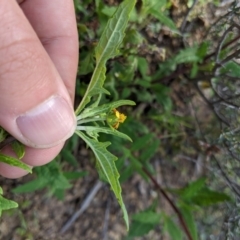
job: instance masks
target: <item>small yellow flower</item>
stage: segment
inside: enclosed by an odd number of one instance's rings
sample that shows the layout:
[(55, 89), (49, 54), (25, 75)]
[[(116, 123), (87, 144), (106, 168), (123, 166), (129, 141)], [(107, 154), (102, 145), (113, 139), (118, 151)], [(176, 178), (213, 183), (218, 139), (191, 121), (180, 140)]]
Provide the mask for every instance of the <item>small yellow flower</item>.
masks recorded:
[(113, 108), (113, 113), (114, 111), (116, 118), (117, 116), (117, 123), (113, 125), (113, 128), (117, 129), (118, 128), (120, 123), (122, 123), (126, 120), (127, 116), (119, 112), (118, 110), (114, 109)]
[(119, 112), (119, 111), (115, 109), (114, 108), (110, 114), (109, 114), (108, 118), (108, 122), (112, 127), (116, 129), (118, 128), (120, 123), (122, 123), (126, 120), (127, 116)]

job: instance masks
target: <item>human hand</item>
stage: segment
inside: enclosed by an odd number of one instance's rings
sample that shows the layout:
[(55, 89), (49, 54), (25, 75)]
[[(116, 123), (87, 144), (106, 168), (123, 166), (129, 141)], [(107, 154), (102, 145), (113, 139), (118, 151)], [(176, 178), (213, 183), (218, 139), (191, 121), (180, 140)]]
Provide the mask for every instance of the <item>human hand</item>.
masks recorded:
[[(0, 0), (0, 118), (0, 125), (8, 132), (18, 140), (26, 145), (26, 152), (22, 161), (31, 166), (37, 166), (45, 164), (57, 156), (63, 146), (65, 140), (73, 134), (76, 125), (76, 121), (72, 105), (74, 99), (75, 85), (78, 57), (78, 38), (73, 3), (71, 0), (63, 0), (59, 1), (55, 0)], [(0, 162), (0, 174), (5, 177), (12, 178), (17, 178), (27, 174), (24, 170)], [(15, 156), (10, 147), (6, 147), (1, 151), (5, 154)]]

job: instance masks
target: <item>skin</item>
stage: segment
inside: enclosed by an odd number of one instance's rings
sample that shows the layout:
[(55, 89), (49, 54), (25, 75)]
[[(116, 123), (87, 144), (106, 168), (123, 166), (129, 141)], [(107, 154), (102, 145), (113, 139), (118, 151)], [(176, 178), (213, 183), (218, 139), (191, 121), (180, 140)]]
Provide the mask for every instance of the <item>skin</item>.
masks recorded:
[[(0, 125), (10, 133), (14, 137), (26, 145), (26, 154), (22, 160), (30, 166), (37, 166), (45, 164), (52, 160), (59, 153), (63, 146), (66, 139), (72, 135), (74, 131), (74, 120), (68, 133), (49, 143), (45, 144), (38, 144), (38, 138), (36, 142), (27, 140), (17, 126), (17, 119), (54, 96), (60, 96), (68, 106), (70, 114), (74, 114), (72, 106), (74, 100), (75, 84), (78, 60), (78, 37), (74, 9), (72, 0), (17, 0), (0, 0), (0, 105)], [(1, 163), (0, 164), (0, 175), (9, 178), (17, 178), (27, 174), (24, 170)], [(13, 150), (8, 146), (1, 151), (5, 154), (14, 156)], [(43, 134), (48, 137), (49, 131), (42, 129)]]

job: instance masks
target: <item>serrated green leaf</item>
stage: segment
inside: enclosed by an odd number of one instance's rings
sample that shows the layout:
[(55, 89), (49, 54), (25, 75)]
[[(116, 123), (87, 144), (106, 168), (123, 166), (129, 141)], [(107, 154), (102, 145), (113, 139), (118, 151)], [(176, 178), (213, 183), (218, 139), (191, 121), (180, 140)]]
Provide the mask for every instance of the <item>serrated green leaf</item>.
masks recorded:
[[(128, 29), (128, 32), (126, 32), (126, 35), (124, 39), (124, 44), (125, 46), (128, 42), (129, 43), (134, 45), (143, 44), (144, 40), (144, 38), (141, 34), (141, 33), (136, 30), (138, 29)], [(128, 55), (126, 61), (129, 67), (125, 68), (126, 73), (127, 72), (131, 71), (131, 72), (135, 71), (137, 63), (137, 57), (132, 55)], [(132, 49), (133, 52), (137, 52), (139, 50), (138, 49)], [(132, 77), (124, 79), (129, 81), (133, 78), (130, 78)], [(121, 63), (122, 68), (124, 68), (125, 64), (124, 67)], [(128, 75), (132, 75), (130, 72)], [(121, 64), (116, 62), (116, 64)], [(128, 60), (132, 59), (131, 60), (131, 61)]]
[(12, 190), (13, 193), (27, 193), (36, 191), (45, 187), (49, 184), (48, 183), (47, 179), (42, 178), (39, 178), (35, 179), (31, 181), (21, 185), (17, 187)]
[(197, 54), (198, 56), (201, 60), (206, 56), (208, 48), (210, 44), (209, 42), (202, 42), (197, 51)]
[(142, 0), (143, 4), (143, 6), (141, 7), (146, 8), (153, 8), (159, 10), (166, 5), (166, 0), (159, 0), (161, 1), (157, 0)]
[(61, 189), (67, 189), (71, 187), (71, 185), (68, 180), (63, 174), (61, 171), (60, 174), (59, 174), (54, 177), (54, 181), (52, 178), (52, 184), (51, 188), (52, 187), (51, 191), (54, 193), (54, 191)]
[(99, 62), (103, 62), (105, 63), (108, 59), (113, 57), (117, 55), (118, 53), (118, 48), (120, 45), (125, 35), (124, 32), (126, 28), (128, 22), (129, 16), (136, 2), (137, 1), (131, 0), (126, 0), (120, 4), (117, 10), (113, 16), (109, 20), (96, 48), (96, 59), (97, 63)]
[(142, 0), (141, 3), (141, 9), (140, 14), (138, 14), (135, 21), (138, 21), (136, 20), (140, 19), (140, 22), (144, 21), (151, 10), (154, 9), (157, 11), (162, 11), (162, 8), (166, 6), (166, 0), (160, 0), (162, 1), (156, 0)]
[(231, 199), (228, 195), (222, 192), (219, 192), (211, 190), (207, 188), (202, 188), (191, 200), (191, 202), (200, 206), (208, 206), (213, 204), (222, 203), (220, 202), (230, 201)]
[(1, 153), (0, 154), (0, 162), (3, 162), (11, 166), (13, 166), (21, 168), (29, 172), (30, 173), (32, 173), (32, 169), (27, 165), (19, 160), (9, 156), (5, 155)]
[(111, 110), (115, 108), (117, 108), (124, 105), (129, 105), (133, 106), (136, 105), (135, 102), (134, 102), (130, 100), (121, 100), (117, 101), (101, 105), (102, 106), (92, 107), (91, 106), (85, 109), (84, 110), (84, 111), (76, 118), (80, 120), (83, 119), (90, 117), (98, 116), (98, 115), (107, 113)]
[(189, 184), (187, 187), (183, 188), (180, 195), (182, 199), (186, 200), (190, 200), (193, 197), (205, 186), (206, 178), (200, 178), (195, 181), (190, 183)]
[(195, 47), (190, 47), (182, 50), (177, 54), (173, 60), (176, 64), (185, 63), (191, 63), (200, 61), (201, 59), (197, 54), (198, 49), (196, 45)]
[(196, 223), (193, 216), (191, 209), (186, 205), (182, 205), (180, 208), (180, 210), (186, 223), (191, 235), (193, 240), (198, 240), (197, 228)]
[(116, 7), (114, 6), (108, 6), (104, 5), (104, 6), (101, 11), (101, 12), (107, 16), (111, 17), (115, 12), (116, 11)]
[(13, 141), (11, 144), (11, 146), (13, 150), (16, 154), (19, 160), (23, 158), (25, 154), (25, 148), (23, 144), (17, 141)]
[(79, 126), (75, 129), (82, 131), (93, 132), (98, 133), (100, 132), (108, 134), (114, 135), (121, 138), (128, 140), (132, 142), (131, 138), (127, 135), (123, 133), (118, 131), (115, 129), (107, 127), (103, 127), (87, 126)]
[(167, 216), (165, 216), (164, 219), (164, 227), (165, 229), (168, 233), (172, 240), (181, 240), (183, 237), (182, 232), (179, 228), (175, 223), (176, 222), (173, 222), (171, 218)]
[(125, 221), (128, 230), (129, 224), (128, 215), (122, 198), (121, 191), (121, 187), (119, 181), (119, 174), (115, 165), (115, 161), (117, 160), (117, 157), (110, 153), (107, 149), (107, 148), (110, 144), (111, 143), (107, 142), (102, 143), (88, 137), (83, 133), (80, 131), (75, 131), (75, 133), (85, 141), (87, 145), (91, 148), (94, 153), (96, 157), (97, 162), (101, 170), (111, 187), (121, 207), (123, 213), (123, 217)]
[(151, 8), (149, 12), (151, 15), (157, 19), (163, 24), (173, 31), (177, 33), (179, 33), (179, 32), (174, 22), (168, 17), (163, 13), (160, 11), (153, 8)]
[(155, 225), (151, 224), (145, 224), (137, 221), (133, 221), (133, 222), (130, 227), (129, 235), (127, 236), (132, 237), (139, 237), (143, 236), (147, 234), (152, 230), (154, 229)]
[(56, 160), (51, 162), (46, 165), (39, 167), (35, 168), (35, 172), (37, 173), (38, 177), (39, 180), (40, 178), (42, 182), (47, 181), (47, 187), (49, 188), (49, 192), (52, 194), (56, 194), (54, 193), (58, 191), (56, 190), (63, 190), (67, 189), (71, 187), (71, 185), (68, 180), (63, 174), (62, 170), (60, 169), (60, 165), (58, 164)]
[(142, 236), (146, 235), (150, 230), (154, 229), (157, 224), (159, 224), (161, 218), (161, 214), (156, 213), (151, 210), (146, 210), (142, 212), (140, 212), (138, 213), (133, 215), (132, 218), (133, 221), (130, 226), (129, 237), (133, 237)]
[(59, 192), (60, 190), (64, 190), (69, 188), (72, 186), (71, 185), (68, 180), (64, 175), (61, 169), (60, 170), (60, 166), (55, 160), (45, 165), (34, 168), (34, 171), (37, 175), (37, 179), (32, 180), (32, 181), (25, 184), (19, 186), (13, 190), (16, 193), (20, 193), (24, 192), (25, 193), (35, 191), (43, 188), (46, 187), (49, 189), (50, 194), (54, 194)]
[(128, 22), (129, 16), (137, 0), (126, 0), (122, 3), (121, 3), (112, 18), (110, 18), (96, 48), (95, 54), (96, 60), (96, 66), (90, 82), (88, 86), (87, 90), (81, 102), (75, 112), (77, 116), (90, 101), (92, 96), (100, 94), (109, 94), (107, 90), (103, 88), (103, 84), (105, 80), (106, 67), (105, 66), (107, 60), (112, 57), (116, 56), (118, 48), (120, 45), (124, 37), (124, 32)]
[(18, 206), (19, 205), (15, 202), (7, 199), (1, 196), (0, 197), (0, 216), (2, 215), (2, 211), (4, 210), (8, 210), (13, 208), (17, 208)]
[[(15, 202), (11, 200), (9, 200), (5, 198), (2, 196), (0, 196), (0, 216), (2, 215), (2, 211), (5, 210), (11, 209), (13, 208), (17, 208), (18, 206), (19, 205)], [(1, 186), (0, 189), (0, 195), (4, 194), (3, 193)]]
[(139, 57), (137, 58), (138, 62), (138, 67), (140, 72), (143, 77), (145, 77), (148, 73), (149, 69), (149, 65), (147, 60), (145, 59), (147, 58)]
[(144, 211), (133, 215), (132, 218), (134, 220), (142, 223), (151, 224), (157, 224), (159, 223), (161, 218), (161, 214), (151, 211), (147, 210), (149, 211)]
[(103, 168), (102, 170), (102, 166), (101, 166), (99, 161), (96, 161), (95, 166), (98, 173), (99, 177), (100, 180), (105, 183), (109, 183), (108, 180), (107, 176), (105, 174)]
[(126, 98), (130, 96), (132, 91), (131, 92), (131, 88), (124, 88), (121, 94), (121, 95), (122, 98)]
[(230, 74), (231, 76), (236, 77), (240, 77), (240, 64), (233, 61), (228, 61), (230, 62), (227, 62), (221, 70), (221, 72)]
[(69, 180), (73, 180), (84, 177), (88, 175), (88, 172), (86, 171), (83, 171), (79, 172), (63, 172), (64, 177), (68, 179)]
[(196, 77), (197, 73), (198, 73), (198, 69), (199, 69), (197, 64), (198, 63), (194, 62), (193, 63), (190, 74), (190, 78), (192, 78)]
[[(155, 95), (157, 101), (163, 106), (166, 111), (170, 111), (172, 108), (172, 101), (170, 97), (169, 96), (170, 90), (171, 92), (170, 88), (165, 86), (161, 84), (152, 84), (151, 87), (152, 90)], [(166, 114), (165, 112), (164, 117)]]
[(151, 87), (151, 83), (147, 80), (146, 79), (148, 78), (143, 79), (145, 80), (141, 79), (136, 79), (136, 81), (138, 85), (143, 87), (146, 88), (150, 88)]
[(55, 189), (53, 193), (54, 196), (59, 200), (63, 201), (65, 196), (65, 192), (64, 189)]

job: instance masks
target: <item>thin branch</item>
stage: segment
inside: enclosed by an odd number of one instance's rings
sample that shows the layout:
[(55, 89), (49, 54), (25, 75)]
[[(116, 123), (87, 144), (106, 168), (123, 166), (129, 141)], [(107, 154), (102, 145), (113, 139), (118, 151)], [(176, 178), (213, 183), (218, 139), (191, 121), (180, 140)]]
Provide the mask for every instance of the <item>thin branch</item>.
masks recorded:
[(92, 189), (83, 202), (79, 210), (75, 212), (73, 216), (67, 221), (61, 229), (60, 232), (60, 234), (63, 234), (67, 232), (73, 224), (82, 214), (89, 206), (91, 202), (94, 198), (95, 196), (103, 185), (103, 183), (99, 181), (97, 181)]
[(233, 22), (233, 26), (235, 26), (240, 32), (240, 25), (239, 25), (235, 22)]
[(165, 191), (155, 179), (147, 169), (143, 167), (142, 169), (150, 179), (154, 185), (164, 197), (168, 202), (173, 209), (177, 215), (180, 223), (185, 233), (189, 240), (193, 240), (193, 239), (185, 221), (182, 215), (182, 214), (175, 204), (170, 198)]
[(194, 0), (193, 4), (192, 5), (189, 9), (186, 15), (185, 16), (185, 17), (181, 25), (180, 30), (183, 34), (187, 21), (188, 17), (190, 13), (193, 9), (197, 3), (198, 1), (199, 0)]
[(223, 65), (231, 60), (235, 58), (238, 58), (240, 53), (240, 49), (237, 50), (237, 51), (227, 57), (219, 63), (219, 65)]
[(194, 84), (198, 92), (203, 99), (208, 105), (212, 110), (217, 118), (219, 119), (219, 121), (224, 123), (225, 125), (226, 123), (226, 126), (230, 127), (230, 124), (219, 116), (217, 112), (215, 111), (214, 107), (211, 102), (207, 99), (200, 89), (197, 83), (195, 84)]
[(102, 235), (103, 236), (102, 239), (104, 240), (108, 240), (108, 229), (110, 212), (111, 204), (111, 200), (112, 199), (108, 198), (107, 202), (106, 211), (105, 209), (104, 223)]
[[(240, 35), (237, 36), (233, 39), (227, 43), (223, 45), (225, 46), (222, 47), (222, 49), (225, 49), (226, 48), (240, 39)], [(216, 51), (213, 52), (209, 54), (204, 58), (204, 62), (205, 62), (215, 55), (216, 53)]]
[(183, 159), (194, 163), (194, 164), (198, 164), (207, 169), (213, 174), (217, 175), (218, 178), (219, 176), (220, 178), (221, 174), (215, 171), (217, 170), (208, 166), (205, 166), (205, 164), (201, 163), (200, 164), (196, 161), (199, 161), (195, 159), (187, 156), (181, 155), (177, 156)]
[(230, 150), (228, 145), (227, 145), (226, 141), (223, 141), (223, 143), (226, 148), (230, 154), (233, 158), (240, 162), (240, 158), (234, 154), (232, 150)]
[[(225, 98), (224, 101), (234, 100), (235, 99), (240, 97), (240, 94), (236, 94), (236, 95)], [(212, 104), (216, 104), (221, 102), (223, 100), (221, 99), (217, 100), (216, 100), (212, 102)]]
[(233, 22), (231, 26), (225, 31), (220, 40), (216, 50), (215, 61), (217, 63), (219, 63), (219, 58), (218, 58), (220, 54), (220, 52), (222, 48), (223, 43), (226, 39), (229, 33), (236, 27), (238, 30), (240, 27), (237, 23)]
[[(212, 24), (211, 25), (211, 26), (208, 30), (204, 36), (205, 39), (209, 33), (210, 32), (212, 28), (216, 27), (219, 22), (224, 19), (224, 20), (226, 19), (230, 20), (229, 19), (230, 16), (232, 20), (233, 15), (233, 11), (231, 11), (227, 13), (219, 18)], [(239, 10), (240, 8), (236, 8), (235, 11)], [(226, 20), (225, 23), (227, 22)], [(223, 25), (222, 23), (221, 25)]]
[[(232, 108), (236, 108), (239, 109), (239, 106), (238, 105), (228, 101), (228, 100), (221, 96), (220, 94), (215, 88), (211, 80), (208, 82), (210, 82), (211, 88), (216, 96), (218, 97), (220, 101), (219, 100), (220, 105), (222, 103), (228, 104), (229, 108), (231, 106)], [(211, 103), (214, 107), (214, 102), (216, 103), (216, 101), (212, 102), (214, 101), (212, 101)]]
[(233, 27), (234, 29), (234, 26), (230, 26), (224, 33), (219, 42), (216, 50), (215, 61), (217, 64), (219, 61), (218, 62), (219, 58), (220, 52), (221, 51), (223, 44), (223, 43), (225, 40), (229, 32), (232, 31)]
[(222, 75), (219, 75), (219, 78), (221, 76), (228, 79), (230, 81), (236, 81), (234, 83), (237, 81), (239, 81), (239, 77), (240, 76), (236, 77), (226, 74)]
[(212, 157), (215, 161), (217, 165), (217, 166), (219, 169), (222, 175), (226, 181), (228, 185), (238, 197), (240, 197), (240, 193), (239, 193), (238, 189), (235, 188), (235, 186), (233, 186), (232, 182), (222, 168), (222, 167), (215, 156), (212, 154)]

